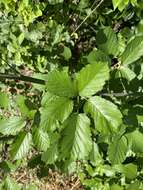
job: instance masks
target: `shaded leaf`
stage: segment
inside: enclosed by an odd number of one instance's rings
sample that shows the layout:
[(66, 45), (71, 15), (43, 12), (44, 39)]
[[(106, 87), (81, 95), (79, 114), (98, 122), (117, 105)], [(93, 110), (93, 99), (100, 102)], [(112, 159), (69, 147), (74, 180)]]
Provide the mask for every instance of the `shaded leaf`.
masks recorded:
[(136, 76), (136, 75), (132, 70), (127, 67), (123, 66), (122, 66), (117, 70), (116, 77), (123, 78), (127, 79), (129, 81), (133, 80)]
[(126, 178), (131, 179), (135, 179), (137, 176), (137, 166), (131, 163), (129, 164), (124, 165), (123, 170), (123, 172)]
[(129, 141), (131, 142), (132, 146), (132, 150), (136, 153), (143, 153), (143, 145), (142, 147), (143, 139), (143, 134), (137, 130), (136, 130), (132, 132), (127, 134), (126, 135)]
[(63, 3), (64, 0), (48, 0), (49, 3), (53, 5), (60, 3)]
[(51, 135), (50, 138), (51, 145), (50, 146), (42, 155), (42, 159), (41, 157), (42, 161), (43, 161), (47, 164), (53, 164), (58, 158), (59, 154), (58, 149), (59, 135), (56, 133), (55, 133)]
[(115, 56), (117, 55), (119, 51), (118, 50), (118, 45), (119, 45), (117, 37), (115, 33), (114, 33), (112, 28), (110, 27), (106, 27), (103, 29), (99, 30), (99, 32), (97, 34), (96, 38), (97, 44), (99, 48), (100, 49), (108, 55), (115, 55)]
[(127, 138), (123, 136), (121, 137), (116, 136), (113, 140), (113, 142), (109, 145), (108, 152), (109, 160), (110, 160), (112, 164), (119, 164), (123, 162), (125, 160), (128, 148), (128, 145)]
[(69, 48), (65, 46), (64, 45), (64, 50), (62, 54), (61, 54), (65, 59), (66, 60), (68, 61), (71, 57), (72, 55), (70, 48)]
[(20, 190), (21, 188), (15, 181), (8, 176), (7, 176), (5, 180), (4, 181), (3, 189), (10, 190)]
[(100, 62), (111, 63), (111, 59), (107, 56), (109, 55), (106, 55), (103, 51), (94, 49), (95, 50), (91, 51), (87, 57), (88, 63), (92, 64), (95, 63)]
[(36, 148), (40, 151), (46, 151), (50, 144), (49, 136), (47, 132), (44, 131), (40, 128), (36, 128), (33, 133), (32, 135), (33, 137), (33, 141), (36, 146)]
[(126, 48), (122, 55), (121, 56), (121, 61), (123, 65), (130, 64), (134, 62), (140, 58), (143, 54), (143, 36), (136, 36), (135, 38), (128, 43)]

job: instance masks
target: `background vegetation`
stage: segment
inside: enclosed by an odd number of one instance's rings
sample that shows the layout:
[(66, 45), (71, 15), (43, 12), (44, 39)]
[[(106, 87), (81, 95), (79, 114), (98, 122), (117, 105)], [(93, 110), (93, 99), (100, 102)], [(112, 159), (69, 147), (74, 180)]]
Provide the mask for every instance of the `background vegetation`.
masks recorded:
[[(76, 181), (73, 187), (67, 186), (66, 189), (79, 189), (79, 179), (83, 189), (96, 190), (136, 190), (143, 189), (143, 65), (143, 0), (137, 0), (0, 0), (0, 95), (0, 149), (1, 153), (0, 160), (0, 189), (9, 190), (30, 189), (44, 189), (41, 184), (43, 177), (48, 176), (48, 169), (67, 175), (75, 176)], [(34, 178), (31, 184), (20, 180), (25, 171), (29, 176), (31, 171), (40, 178), (38, 182)]]

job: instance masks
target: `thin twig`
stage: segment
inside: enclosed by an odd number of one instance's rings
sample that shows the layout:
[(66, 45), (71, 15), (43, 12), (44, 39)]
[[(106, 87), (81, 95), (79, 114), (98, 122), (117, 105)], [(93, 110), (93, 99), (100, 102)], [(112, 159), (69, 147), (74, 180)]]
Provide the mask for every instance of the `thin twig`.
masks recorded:
[(103, 2), (105, 0), (101, 0), (97, 5), (90, 13), (91, 14), (88, 14), (85, 18), (77, 27), (72, 33), (71, 36), (80, 28), (83, 24), (95, 11)]
[(122, 93), (102, 93), (98, 95), (102, 96), (106, 96), (111, 97), (109, 96), (120, 97), (130, 96), (135, 97), (133, 96), (139, 97), (143, 96), (143, 92), (136, 92), (132, 93), (128, 92), (130, 93), (124, 92), (120, 92)]
[(0, 79), (4, 79), (17, 80), (28, 82), (35, 83), (43, 85), (45, 85), (46, 81), (44, 80), (31, 77), (23, 75), (19, 75), (19, 76), (9, 74), (1, 73), (0, 74)]

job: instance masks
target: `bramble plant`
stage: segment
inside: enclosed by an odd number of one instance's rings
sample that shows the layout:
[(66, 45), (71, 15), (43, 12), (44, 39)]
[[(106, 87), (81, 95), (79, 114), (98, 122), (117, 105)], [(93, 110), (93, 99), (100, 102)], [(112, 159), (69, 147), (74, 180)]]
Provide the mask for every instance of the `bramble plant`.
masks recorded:
[[(21, 184), (15, 182), (12, 176), (19, 168), (24, 166), (28, 167), (32, 166), (50, 168), (68, 174), (76, 174), (80, 180), (84, 189), (99, 190), (136, 190), (143, 189), (142, 179), (143, 175), (143, 66), (143, 17), (142, 10), (143, 4), (142, 0), (112, 0), (107, 1), (81, 0), (68, 1), (60, 0), (50, 0), (46, 1), (34, 0), (0, 0), (0, 66), (1, 70), (0, 77), (1, 81), (0, 86), (1, 90), (0, 95), (0, 111), (1, 115), (0, 124), (0, 145), (1, 155), (0, 159), (1, 179), (0, 189), (25, 189)], [(37, 189), (38, 187), (30, 185), (26, 189)]]

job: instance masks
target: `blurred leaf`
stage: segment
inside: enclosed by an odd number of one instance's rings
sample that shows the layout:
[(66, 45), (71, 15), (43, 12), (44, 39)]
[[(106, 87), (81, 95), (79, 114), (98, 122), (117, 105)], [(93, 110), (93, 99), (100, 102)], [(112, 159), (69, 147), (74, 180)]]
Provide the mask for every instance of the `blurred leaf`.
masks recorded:
[(9, 97), (6, 93), (2, 92), (0, 92), (0, 107), (6, 109), (8, 108), (9, 102)]
[[(29, 119), (33, 119), (34, 116), (36, 111), (33, 106), (32, 104), (33, 103), (29, 101), (26, 99), (27, 98), (21, 95), (18, 95), (16, 98), (16, 102), (19, 108), (21, 113), (23, 114), (21, 115), (28, 117)], [(27, 106), (26, 103), (26, 102), (28, 102)]]
[(136, 178), (137, 176), (137, 166), (131, 163), (129, 164), (124, 165), (123, 170), (123, 172), (126, 178), (131, 179), (131, 180)]
[(3, 189), (6, 190), (20, 190), (21, 189), (19, 185), (11, 178), (10, 178), (8, 175), (4, 181)]
[(128, 135), (126, 135), (129, 140), (130, 142), (131, 140), (132, 146), (132, 150), (136, 153), (143, 153), (143, 148), (142, 144), (143, 140), (143, 134), (137, 130), (136, 130), (132, 132), (127, 134)]
[(124, 188), (116, 184), (113, 184), (110, 189), (111, 190), (123, 190)]
[(143, 36), (136, 36), (135, 38), (130, 41), (127, 45), (126, 49), (125, 50), (121, 56), (121, 61), (123, 65), (127, 65), (132, 63), (139, 59), (143, 54)]
[(138, 181), (136, 181), (132, 183), (128, 186), (127, 190), (139, 190), (140, 188), (140, 182)]
[(72, 56), (72, 54), (70, 48), (69, 48), (65, 46), (64, 45), (64, 49), (62, 54), (61, 54), (65, 59), (66, 60), (68, 61)]
[(64, 0), (48, 0), (49, 3), (53, 5), (60, 3), (63, 3)]

